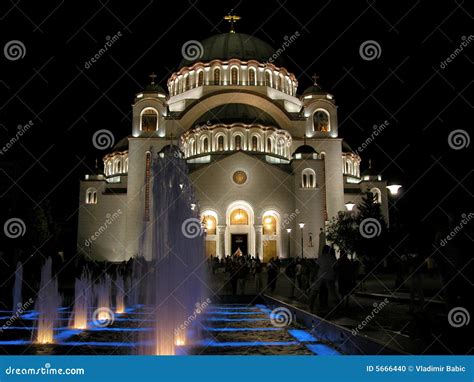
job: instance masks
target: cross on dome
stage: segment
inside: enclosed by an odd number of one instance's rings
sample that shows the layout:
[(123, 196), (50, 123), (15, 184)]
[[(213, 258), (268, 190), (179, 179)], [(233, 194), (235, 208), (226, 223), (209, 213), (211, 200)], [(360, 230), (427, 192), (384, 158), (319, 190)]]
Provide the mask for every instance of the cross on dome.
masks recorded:
[(234, 23), (238, 22), (241, 18), (241, 17), (234, 14), (233, 15), (233, 10), (231, 10), (228, 15), (227, 15), (223, 18), (230, 23), (230, 33), (235, 33), (234, 24)]
[(155, 83), (155, 78), (158, 76), (153, 72), (149, 75), (151, 82), (151, 84), (154, 85)]
[(312, 78), (314, 82), (314, 85), (318, 85), (317, 82), (318, 79), (320, 78), (319, 75), (317, 75), (316, 73), (312, 75)]

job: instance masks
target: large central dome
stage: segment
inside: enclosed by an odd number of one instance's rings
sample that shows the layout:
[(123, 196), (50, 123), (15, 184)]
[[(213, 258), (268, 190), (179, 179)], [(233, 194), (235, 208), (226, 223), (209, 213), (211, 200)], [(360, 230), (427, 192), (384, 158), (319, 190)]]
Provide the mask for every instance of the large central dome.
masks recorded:
[[(268, 62), (270, 58), (274, 55), (276, 51), (270, 45), (256, 37), (247, 34), (239, 33), (222, 33), (224, 34), (215, 35), (206, 39), (201, 42), (203, 49), (203, 55), (193, 60), (187, 60), (185, 59), (181, 62), (180, 67), (189, 66), (198, 61), (205, 62), (209, 62), (215, 59), (219, 59), (224, 61), (235, 58), (245, 61), (252, 59), (261, 62)], [(279, 57), (272, 62), (278, 66), (284, 66)]]

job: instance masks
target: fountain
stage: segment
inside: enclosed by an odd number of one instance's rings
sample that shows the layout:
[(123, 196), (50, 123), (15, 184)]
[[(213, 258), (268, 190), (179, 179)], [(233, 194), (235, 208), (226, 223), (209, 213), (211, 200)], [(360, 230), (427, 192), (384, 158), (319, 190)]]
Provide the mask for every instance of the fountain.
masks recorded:
[(15, 313), (22, 305), (22, 294), (23, 272), (23, 267), (21, 262), (18, 262), (17, 265), (15, 273), (15, 278), (13, 292), (13, 298), (12, 313), (15, 314)]
[(35, 342), (42, 344), (49, 344), (54, 342), (54, 329), (59, 320), (59, 315), (58, 310), (61, 306), (62, 299), (58, 291), (58, 283), (56, 277), (52, 277), (52, 259), (49, 257), (43, 266), (41, 272), (41, 280), (36, 302), (35, 307), (38, 313), (36, 329), (33, 333)]
[(198, 340), (200, 321), (199, 316), (188, 328), (183, 325), (194, 313), (196, 304), (200, 304), (204, 297), (203, 289), (204, 271), (203, 232), (192, 185), (187, 174), (187, 167), (177, 146), (168, 146), (154, 159), (152, 169), (152, 192), (149, 221), (145, 221), (141, 243), (140, 256), (145, 259), (151, 259), (148, 266), (152, 268), (147, 273), (151, 275), (146, 282), (146, 301), (153, 306), (155, 326), (150, 339), (153, 344), (153, 349), (141, 350), (146, 354), (170, 355), (183, 354), (183, 345), (191, 345)]
[(117, 272), (115, 284), (116, 288), (115, 287), (116, 291), (115, 298), (116, 296), (115, 312), (118, 314), (124, 313), (125, 311), (124, 295), (125, 291), (124, 280), (122, 275), (121, 275)]
[(111, 318), (112, 311), (111, 310), (111, 279), (109, 275), (105, 273), (102, 278), (96, 286), (97, 306), (94, 317), (94, 321), (104, 322), (108, 322)]
[(72, 316), (70, 326), (75, 329), (88, 329), (89, 313), (89, 308), (92, 302), (91, 293), (91, 284), (89, 272), (85, 271), (81, 275), (80, 279), (76, 279), (75, 284), (75, 293), (74, 308)]

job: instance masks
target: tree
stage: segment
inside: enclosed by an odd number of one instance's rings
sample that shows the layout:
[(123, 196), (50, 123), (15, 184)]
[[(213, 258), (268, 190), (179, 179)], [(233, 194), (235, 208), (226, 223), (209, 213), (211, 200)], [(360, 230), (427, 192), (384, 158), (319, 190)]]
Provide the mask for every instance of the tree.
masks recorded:
[(358, 227), (359, 240), (356, 240), (356, 251), (360, 257), (365, 258), (367, 262), (373, 265), (377, 264), (385, 255), (387, 251), (388, 228), (380, 206), (375, 195), (369, 191), (365, 191), (361, 202), (358, 206), (359, 213), (356, 218)]
[(357, 248), (357, 241), (361, 239), (358, 230), (358, 224), (355, 215), (349, 211), (340, 211), (337, 217), (333, 217), (327, 228), (327, 239), (331, 242), (347, 252), (348, 255), (353, 255)]

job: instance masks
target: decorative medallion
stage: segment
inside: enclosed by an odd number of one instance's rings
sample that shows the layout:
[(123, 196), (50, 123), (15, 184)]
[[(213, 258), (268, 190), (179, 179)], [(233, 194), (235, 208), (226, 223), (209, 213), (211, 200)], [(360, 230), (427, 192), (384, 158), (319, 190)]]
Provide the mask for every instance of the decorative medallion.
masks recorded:
[(239, 171), (235, 171), (232, 178), (235, 183), (239, 185), (240, 185), (244, 184), (247, 180), (247, 174), (243, 171), (241, 170), (237, 170)]

